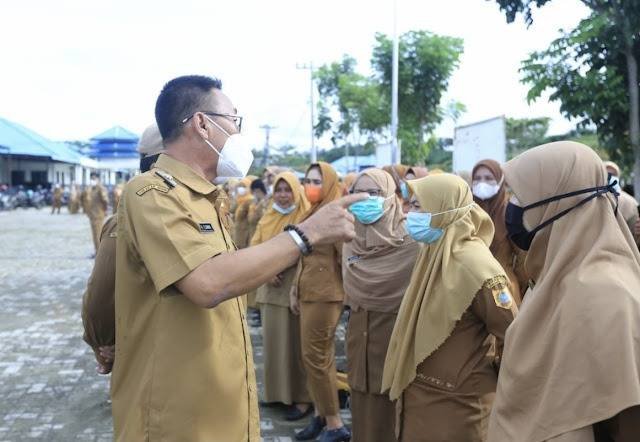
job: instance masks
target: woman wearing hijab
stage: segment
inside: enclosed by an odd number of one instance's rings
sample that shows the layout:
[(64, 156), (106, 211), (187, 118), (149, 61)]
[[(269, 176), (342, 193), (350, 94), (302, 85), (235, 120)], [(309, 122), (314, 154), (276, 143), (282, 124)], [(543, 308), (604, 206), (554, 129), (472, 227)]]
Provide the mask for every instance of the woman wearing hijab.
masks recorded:
[[(297, 440), (314, 440), (322, 431), (321, 442), (349, 441), (351, 432), (344, 426), (340, 417), (336, 378), (335, 351), (335, 333), (343, 308), (344, 293), (342, 284), (341, 261), (342, 242), (331, 245), (314, 248), (314, 253), (300, 259), (294, 284), (291, 293), (291, 309), (300, 314), (303, 359), (310, 393), (315, 407), (315, 416), (307, 427), (296, 435)], [(310, 165), (304, 180), (305, 194), (312, 206), (301, 221), (307, 218), (324, 206), (341, 197), (342, 191), (336, 172), (328, 163), (321, 162)], [(322, 432), (326, 425), (327, 430)]]
[(249, 244), (251, 238), (249, 235), (249, 228), (248, 215), (250, 205), (253, 199), (250, 190), (251, 183), (255, 177), (247, 177), (240, 180), (235, 189), (236, 196), (234, 218), (234, 241), (238, 249), (246, 248)]
[(505, 213), (509, 197), (505, 185), (502, 171), (498, 162), (490, 159), (478, 162), (474, 167), (472, 173), (473, 181), (472, 188), (474, 200), (491, 218), (494, 224), (495, 232), (490, 248), (493, 255), (505, 270), (510, 283), (511, 292), (514, 296), (519, 306), (528, 287), (528, 278), (524, 269), (525, 252), (515, 246), (508, 238), (505, 223)]
[(408, 166), (399, 164), (400, 165), (389, 165), (382, 167), (382, 171), (383, 170), (391, 175), (393, 179), (396, 186), (396, 194), (399, 199), (402, 200), (401, 183), (405, 180), (405, 176), (409, 168)]
[[(306, 377), (302, 361), (299, 319), (289, 310), (289, 294), (295, 274), (295, 266), (278, 275), (269, 283), (258, 288), (256, 300), (260, 306), (262, 317), (264, 368), (264, 402), (271, 403), (279, 402), (291, 406), (286, 418), (290, 420), (300, 419), (311, 412), (310, 398), (306, 386)], [(260, 220), (251, 241), (251, 246), (257, 245), (269, 240), (282, 232), (285, 226), (299, 222), (309, 208), (309, 204), (302, 193), (298, 178), (291, 172), (285, 172), (275, 176), (273, 200)]]
[[(247, 236), (250, 241), (256, 231), (258, 224), (268, 206), (271, 202), (267, 195), (267, 190), (262, 180), (257, 178), (251, 182), (250, 187), (252, 198), (248, 204), (246, 220), (247, 224)], [(251, 325), (259, 327), (261, 324), (261, 318), (260, 311), (256, 303), (256, 290), (247, 293), (247, 303), (248, 313), (247, 315), (250, 320)]]
[(342, 267), (346, 297), (345, 302), (351, 309), (346, 341), (347, 349), (348, 380), (350, 386), (353, 442), (395, 442), (395, 404), (381, 393), (382, 373), (386, 353), (398, 310), (416, 260), (419, 246), (407, 233), (401, 205), (395, 196), (395, 183), (389, 174), (379, 169), (369, 169), (359, 175), (352, 188), (352, 193), (367, 192), (371, 198), (352, 205), (349, 209), (356, 218), (356, 239), (343, 245), (343, 256)]
[(353, 184), (358, 176), (358, 174), (356, 173), (348, 173), (344, 178), (342, 183), (343, 191), (343, 195), (347, 195)]
[(615, 189), (619, 194), (618, 200), (619, 210), (630, 230), (634, 235), (636, 242), (638, 242), (638, 238), (635, 234), (635, 225), (639, 218), (638, 207), (638, 203), (635, 198), (623, 190), (620, 183), (620, 168), (616, 163), (609, 161), (604, 162), (607, 171), (610, 177), (610, 181), (616, 181)]
[(515, 244), (529, 252), (524, 266), (535, 284), (525, 300), (521, 313), (507, 333), (498, 387), (489, 429), (489, 441), (494, 442), (548, 442), (639, 441), (640, 434), (640, 254), (617, 206), (613, 185), (608, 184), (607, 173), (600, 159), (588, 146), (573, 142), (555, 142), (529, 150), (503, 165), (505, 180), (514, 195), (507, 209), (506, 220), (508, 232)]
[(406, 224), (410, 235), (422, 244), (409, 286), (403, 298), (386, 356), (382, 387), (397, 404), (396, 432), (401, 442), (444, 441), (484, 441), (497, 381), (492, 345), (493, 337), (502, 341), (507, 328), (514, 318), (516, 307), (508, 288), (506, 274), (489, 250), (494, 228), (488, 215), (474, 204), (469, 186), (459, 177), (448, 173), (408, 182), (413, 194)]
[(409, 212), (410, 192), (406, 181), (414, 180), (420, 178), (426, 177), (429, 173), (428, 168), (424, 167), (412, 167), (407, 170), (404, 179), (400, 183), (400, 191), (402, 198), (403, 204), (402, 209), (405, 214)]

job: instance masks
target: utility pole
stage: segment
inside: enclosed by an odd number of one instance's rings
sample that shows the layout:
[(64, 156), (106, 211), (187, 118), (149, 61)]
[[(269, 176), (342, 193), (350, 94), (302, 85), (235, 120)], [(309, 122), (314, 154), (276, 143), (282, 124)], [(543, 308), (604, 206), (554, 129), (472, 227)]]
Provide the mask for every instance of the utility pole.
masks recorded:
[(310, 103), (311, 143), (311, 163), (317, 162), (317, 150), (315, 144), (314, 127), (315, 123), (314, 118), (314, 82), (313, 78), (314, 68), (312, 61), (308, 63), (302, 63), (304, 64), (297, 63), (295, 68), (299, 69), (310, 70)]
[(392, 160), (392, 164), (400, 164), (401, 161), (397, 135), (398, 131), (398, 82), (399, 48), (399, 41), (397, 30), (397, 4), (398, 0), (392, 0), (393, 4), (393, 43), (392, 66), (392, 92), (391, 126)]
[(271, 130), (278, 128), (276, 126), (272, 126), (268, 124), (264, 125), (260, 126), (260, 128), (265, 130), (265, 144), (263, 150), (263, 158), (262, 163), (264, 167), (268, 166), (268, 162), (270, 150), (270, 134)]

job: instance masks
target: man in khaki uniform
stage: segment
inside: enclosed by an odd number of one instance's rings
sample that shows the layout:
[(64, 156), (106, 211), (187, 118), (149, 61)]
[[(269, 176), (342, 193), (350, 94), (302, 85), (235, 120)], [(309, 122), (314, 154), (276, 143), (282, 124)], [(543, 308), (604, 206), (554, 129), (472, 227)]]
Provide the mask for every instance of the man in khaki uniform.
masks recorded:
[(87, 214), (89, 218), (91, 226), (94, 246), (97, 253), (99, 243), (99, 237), (106, 215), (108, 207), (108, 197), (106, 189), (101, 183), (98, 175), (92, 172), (91, 177), (92, 184), (88, 191), (87, 198)]
[(53, 192), (52, 209), (51, 214), (53, 215), (57, 209), (57, 213), (60, 214), (62, 205), (63, 191), (62, 187), (58, 184), (56, 184)]
[[(84, 329), (84, 340), (93, 350), (98, 364), (97, 371), (101, 374), (107, 374), (111, 372), (113, 363), (113, 354), (115, 347), (115, 271), (117, 224), (117, 216), (113, 215), (106, 220), (101, 232), (99, 244), (92, 273), (88, 281), (86, 290), (83, 297), (82, 318)], [(162, 140), (157, 125), (154, 124), (145, 130), (139, 141), (138, 150), (141, 156), (141, 164), (140, 169), (143, 173), (149, 170), (157, 158), (157, 154), (163, 149)]]
[(238, 297), (270, 280), (277, 274), (296, 263), (302, 253), (309, 253), (313, 246), (354, 238), (353, 218), (345, 208), (365, 196), (354, 195), (328, 206), (298, 226), (295, 232), (284, 232), (263, 244), (237, 251), (218, 211), (221, 189), (212, 183), (217, 179), (246, 174), (251, 162), (250, 146), (239, 136), (240, 122), (230, 101), (220, 90), (220, 81), (198, 75), (175, 78), (165, 85), (156, 103), (156, 118), (166, 149), (150, 171), (133, 178), (125, 187), (119, 208), (116, 253), (116, 350), (111, 389), (113, 402), (114, 436), (117, 441), (185, 441), (228, 442), (260, 440), (256, 387), (250, 340), (244, 314), (244, 307)]

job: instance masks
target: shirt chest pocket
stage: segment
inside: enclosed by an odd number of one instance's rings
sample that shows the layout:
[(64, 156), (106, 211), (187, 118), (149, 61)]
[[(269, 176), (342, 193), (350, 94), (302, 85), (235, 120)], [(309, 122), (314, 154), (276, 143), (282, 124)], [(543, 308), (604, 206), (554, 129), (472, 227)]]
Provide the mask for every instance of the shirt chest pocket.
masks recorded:
[(203, 208), (196, 207), (189, 215), (195, 229), (203, 241), (211, 245), (221, 252), (236, 250), (231, 237), (221, 224), (215, 209), (208, 204)]

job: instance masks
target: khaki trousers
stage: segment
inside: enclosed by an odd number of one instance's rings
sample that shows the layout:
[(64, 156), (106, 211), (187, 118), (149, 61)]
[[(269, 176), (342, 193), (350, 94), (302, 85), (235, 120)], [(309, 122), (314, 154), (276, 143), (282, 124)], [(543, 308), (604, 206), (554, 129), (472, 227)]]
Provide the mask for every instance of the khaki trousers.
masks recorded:
[(97, 252), (100, 240), (100, 236), (105, 219), (105, 215), (100, 217), (89, 217), (90, 222), (91, 226), (92, 236), (93, 241), (95, 250)]
[(317, 411), (320, 416), (333, 416), (339, 414), (339, 406), (336, 379), (335, 350), (335, 333), (343, 308), (342, 302), (300, 302), (300, 317), (303, 361), (307, 375), (308, 389)]

